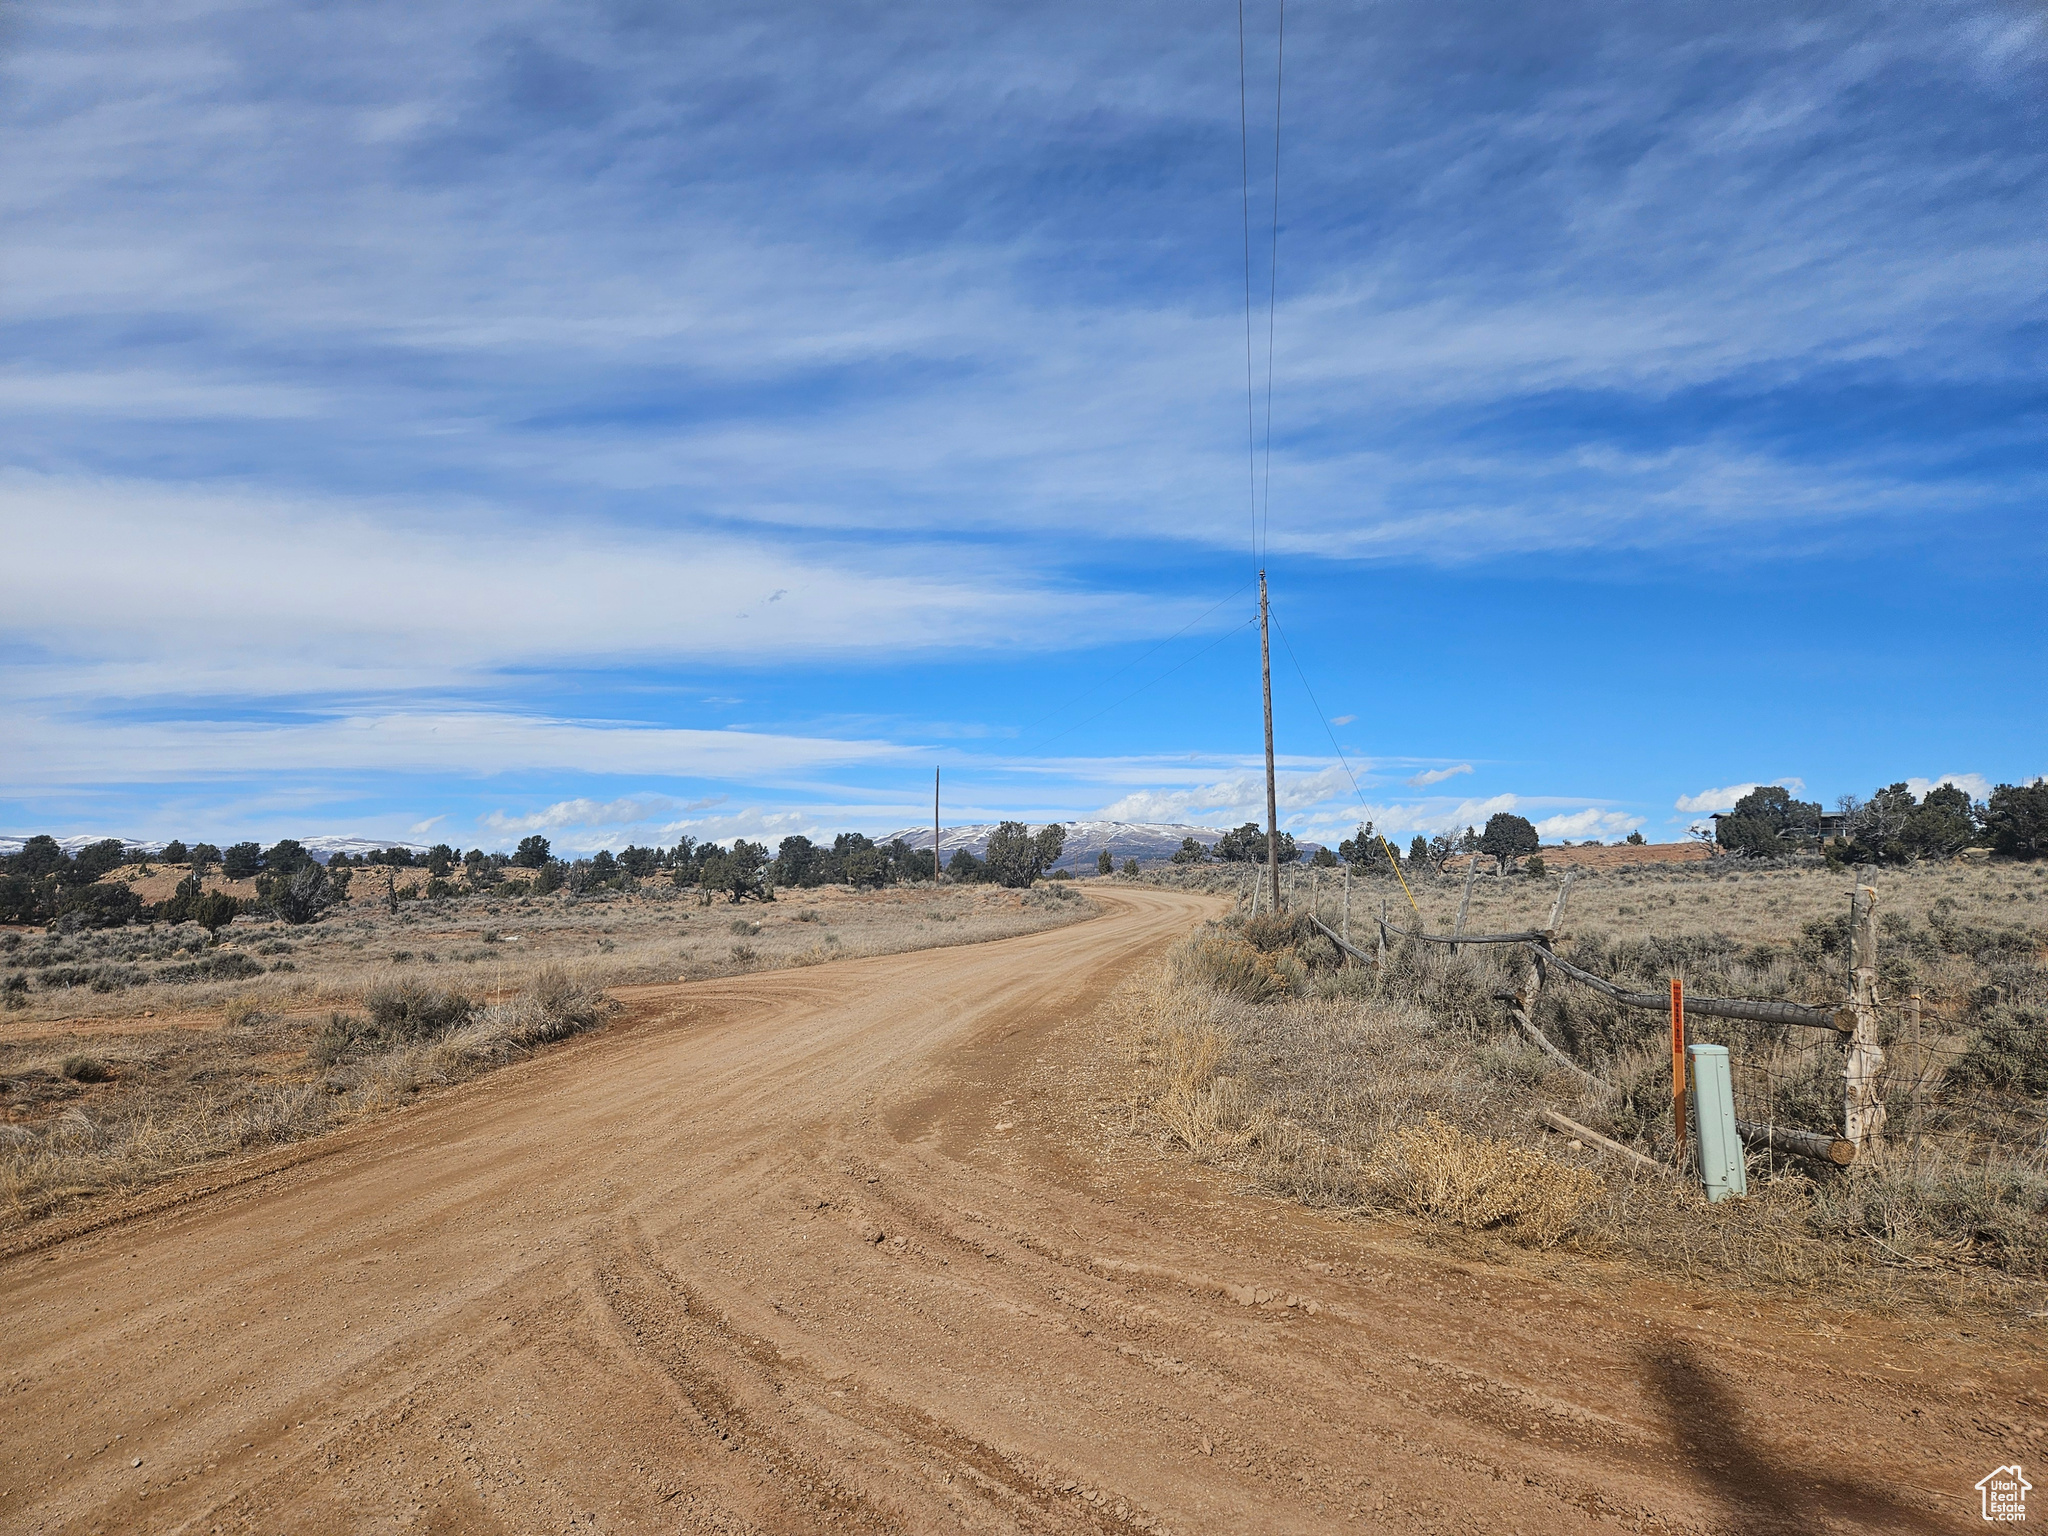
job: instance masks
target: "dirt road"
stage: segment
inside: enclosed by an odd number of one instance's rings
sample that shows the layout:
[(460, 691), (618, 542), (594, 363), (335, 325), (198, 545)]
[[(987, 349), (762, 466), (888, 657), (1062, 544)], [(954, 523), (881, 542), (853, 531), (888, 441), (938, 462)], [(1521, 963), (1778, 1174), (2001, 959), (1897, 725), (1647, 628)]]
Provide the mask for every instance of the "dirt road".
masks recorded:
[(274, 1157), (275, 1171), (0, 1262), (0, 1527), (12, 1532), (1245, 1531), (1939, 1531), (1978, 1525), (1974, 1481), (2043, 1447), (2042, 1371), (2033, 1353), (1907, 1342), (1902, 1324), (1845, 1329), (1665, 1290), (1457, 1262), (1389, 1232), (1235, 1194), (1225, 1178), (1109, 1145), (1088, 1082), (1101, 1053), (1091, 1011), (1125, 972), (1195, 921), (1203, 899), (1138, 889), (1104, 893), (1104, 918), (1023, 939), (630, 993), (626, 1022), (403, 1113)]

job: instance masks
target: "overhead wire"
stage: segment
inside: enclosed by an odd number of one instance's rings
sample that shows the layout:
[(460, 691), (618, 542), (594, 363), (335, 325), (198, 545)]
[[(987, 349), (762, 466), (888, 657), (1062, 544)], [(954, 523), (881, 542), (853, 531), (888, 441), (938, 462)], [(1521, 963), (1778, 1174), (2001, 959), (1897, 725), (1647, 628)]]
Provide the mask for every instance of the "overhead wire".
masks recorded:
[(1244, 0), (1237, 0), (1237, 30), (1240, 95), (1241, 196), (1244, 257), (1243, 264), (1246, 371), (1248, 484), (1254, 572), (1260, 563), (1259, 485), (1254, 378), (1251, 282), (1251, 244), (1249, 202), (1249, 149)]
[(1277, 38), (1271, 238), (1269, 266), (1268, 363), (1266, 386), (1263, 482), (1259, 537), (1261, 563), (1270, 543), (1270, 525), (1273, 399), (1277, 302), (1278, 223), (1280, 199), (1281, 131), (1284, 77), (1285, 0), (1280, 0)]

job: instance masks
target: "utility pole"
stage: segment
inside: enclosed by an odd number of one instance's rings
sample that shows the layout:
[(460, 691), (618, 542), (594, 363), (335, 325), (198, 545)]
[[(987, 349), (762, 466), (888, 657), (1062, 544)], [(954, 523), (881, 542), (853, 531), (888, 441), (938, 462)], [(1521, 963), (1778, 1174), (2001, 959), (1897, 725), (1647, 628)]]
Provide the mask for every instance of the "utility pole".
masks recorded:
[(940, 789), (940, 768), (935, 766), (934, 777), (934, 877), (935, 888), (941, 881), (939, 797)]
[(1281, 906), (1278, 854), (1277, 809), (1272, 701), (1270, 679), (1270, 658), (1267, 585), (1265, 571), (1259, 572), (1261, 660), (1265, 742), (1266, 788), (1269, 834), (1269, 862), (1273, 913), (1277, 915)]

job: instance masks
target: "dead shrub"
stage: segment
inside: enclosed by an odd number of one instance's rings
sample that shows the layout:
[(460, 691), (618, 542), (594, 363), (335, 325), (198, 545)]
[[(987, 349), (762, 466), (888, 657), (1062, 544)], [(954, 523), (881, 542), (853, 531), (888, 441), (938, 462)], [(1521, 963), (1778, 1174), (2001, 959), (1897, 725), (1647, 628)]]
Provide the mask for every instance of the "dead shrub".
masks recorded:
[(374, 1031), (384, 1039), (394, 1041), (418, 1040), (441, 1034), (467, 1021), (476, 1006), (470, 998), (455, 990), (434, 987), (410, 977), (374, 988), (364, 999)]
[(1244, 939), (1261, 952), (1270, 953), (1294, 947), (1306, 942), (1314, 932), (1305, 913), (1267, 913), (1245, 919), (1240, 931)]
[(66, 1057), (62, 1062), (60, 1069), (62, 1076), (72, 1081), (82, 1083), (101, 1083), (113, 1080), (115, 1074), (107, 1063), (90, 1055), (79, 1054)]
[(613, 1004), (595, 987), (573, 976), (560, 965), (548, 965), (535, 976), (522, 994), (542, 1011), (552, 1026), (567, 1034), (592, 1027)]
[(1287, 995), (1291, 982), (1281, 963), (1283, 956), (1260, 950), (1245, 940), (1224, 934), (1214, 934), (1198, 938), (1175, 954), (1181, 973), (1228, 996), (1256, 1003)]
[(1421, 1125), (1403, 1127), (1381, 1142), (1368, 1169), (1368, 1178), (1389, 1200), (1413, 1213), (1480, 1230), (1500, 1229), (1516, 1241), (1540, 1248), (1552, 1248), (1576, 1230), (1584, 1210), (1602, 1190), (1601, 1181), (1588, 1170), (1556, 1163), (1538, 1151), (1501, 1140), (1469, 1135), (1432, 1114)]
[(1158, 1048), (1166, 1084), (1152, 1108), (1172, 1136), (1199, 1158), (1240, 1150), (1257, 1142), (1271, 1124), (1271, 1113), (1256, 1103), (1236, 1079), (1216, 1071), (1230, 1052), (1230, 1039), (1213, 1025), (1171, 1027), (1160, 1034)]
[(309, 1047), (309, 1059), (314, 1066), (324, 1068), (335, 1065), (360, 1046), (370, 1031), (368, 1021), (359, 1016), (337, 1011), (331, 1013), (326, 1024), (322, 1026)]
[(270, 1016), (259, 999), (245, 995), (229, 999), (222, 1006), (223, 1023), (230, 1028), (254, 1027), (267, 1021)]

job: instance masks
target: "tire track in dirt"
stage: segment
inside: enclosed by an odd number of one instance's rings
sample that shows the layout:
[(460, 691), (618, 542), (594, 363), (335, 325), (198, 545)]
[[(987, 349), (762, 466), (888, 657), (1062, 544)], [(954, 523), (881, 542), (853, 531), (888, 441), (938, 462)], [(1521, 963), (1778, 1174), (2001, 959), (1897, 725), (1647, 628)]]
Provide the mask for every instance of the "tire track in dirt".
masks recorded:
[[(2040, 1430), (2039, 1365), (1951, 1354), (1955, 1376), (1873, 1393), (1870, 1343), (1814, 1338), (1655, 1286), (1452, 1259), (1390, 1232), (1238, 1193), (1227, 1178), (1105, 1141), (1086, 1096), (1104, 1051), (1093, 1009), (1123, 975), (1208, 910), (1199, 898), (1132, 887), (1104, 894), (1106, 917), (1018, 940), (627, 993), (624, 1024), (324, 1142), (290, 1165), (0, 1261), (8, 1329), (0, 1391), (0, 1527), (10, 1530), (589, 1532), (1468, 1530), (1722, 1532), (1961, 1529), (1969, 1483)], [(1688, 1400), (1718, 1416), (1711, 1432), (1688, 1418)]]

